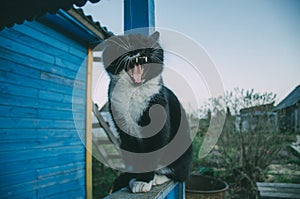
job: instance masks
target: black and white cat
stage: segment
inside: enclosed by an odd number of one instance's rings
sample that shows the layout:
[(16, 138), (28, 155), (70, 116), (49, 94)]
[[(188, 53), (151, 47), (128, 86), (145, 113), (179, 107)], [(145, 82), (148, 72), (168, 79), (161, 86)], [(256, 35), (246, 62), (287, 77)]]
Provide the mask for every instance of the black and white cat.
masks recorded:
[[(129, 185), (132, 193), (145, 192), (150, 191), (151, 187), (171, 180), (178, 181), (185, 181), (189, 175), (190, 166), (192, 159), (192, 148), (188, 122), (184, 111), (179, 101), (173, 92), (164, 86), (161, 74), (163, 70), (164, 54), (163, 50), (158, 42), (160, 33), (156, 32), (149, 36), (137, 34), (131, 34), (123, 36), (114, 36), (106, 40), (106, 47), (103, 53), (103, 60), (105, 68), (111, 79), (108, 93), (109, 109), (121, 140), (121, 149), (130, 153), (147, 154), (166, 148), (180, 132), (180, 141), (174, 142), (179, 151), (182, 144), (186, 146), (181, 153), (166, 165), (164, 160), (169, 159), (172, 153), (166, 151), (155, 154), (151, 160), (146, 160), (136, 159), (127, 154), (123, 156), (128, 172), (120, 175), (118, 179), (114, 182), (114, 191)], [(156, 168), (143, 172), (138, 171), (144, 167), (149, 166), (149, 164), (154, 164)]]

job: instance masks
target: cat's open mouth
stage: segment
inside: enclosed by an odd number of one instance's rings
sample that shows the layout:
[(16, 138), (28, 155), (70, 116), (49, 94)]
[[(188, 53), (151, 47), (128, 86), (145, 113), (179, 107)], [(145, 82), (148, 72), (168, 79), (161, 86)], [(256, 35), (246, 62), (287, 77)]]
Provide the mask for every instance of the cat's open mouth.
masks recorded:
[(142, 82), (142, 78), (144, 70), (143, 66), (139, 64), (134, 64), (134, 67), (128, 70), (128, 73), (129, 75), (136, 84), (141, 84)]
[(127, 72), (135, 84), (139, 84), (143, 83), (143, 77), (144, 69), (143, 64), (146, 64), (148, 62), (148, 58), (146, 57), (135, 57), (134, 60), (133, 66), (129, 68)]

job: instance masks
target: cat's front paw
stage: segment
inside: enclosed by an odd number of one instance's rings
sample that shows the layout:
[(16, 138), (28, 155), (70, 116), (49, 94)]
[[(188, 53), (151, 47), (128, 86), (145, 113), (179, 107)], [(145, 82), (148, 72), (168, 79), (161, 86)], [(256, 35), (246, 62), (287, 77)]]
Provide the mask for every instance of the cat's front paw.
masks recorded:
[(152, 186), (152, 181), (149, 182), (137, 181), (134, 179), (132, 179), (129, 183), (130, 191), (131, 189), (132, 193), (142, 193), (149, 192), (151, 190)]
[(166, 182), (171, 181), (171, 179), (170, 179), (164, 175), (160, 175), (156, 174), (154, 176), (153, 182), (153, 186), (160, 185)]

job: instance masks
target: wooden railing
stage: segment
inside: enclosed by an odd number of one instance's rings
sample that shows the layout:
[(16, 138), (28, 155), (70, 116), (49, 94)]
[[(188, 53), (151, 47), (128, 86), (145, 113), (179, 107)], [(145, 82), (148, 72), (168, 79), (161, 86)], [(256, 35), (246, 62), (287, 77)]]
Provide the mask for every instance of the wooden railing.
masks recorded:
[(135, 194), (130, 192), (128, 188), (124, 188), (104, 198), (107, 199), (184, 199), (185, 197), (185, 185), (186, 184), (182, 183), (169, 182), (162, 185), (153, 187), (150, 192), (145, 193), (141, 193)]
[(299, 199), (300, 197), (300, 184), (284, 183), (273, 183), (259, 182), (257, 183), (256, 183), (258, 190), (259, 194), (259, 198), (264, 199), (264, 198), (267, 199), (271, 198), (275, 199), (277, 198), (284, 199), (282, 198), (291, 199)]

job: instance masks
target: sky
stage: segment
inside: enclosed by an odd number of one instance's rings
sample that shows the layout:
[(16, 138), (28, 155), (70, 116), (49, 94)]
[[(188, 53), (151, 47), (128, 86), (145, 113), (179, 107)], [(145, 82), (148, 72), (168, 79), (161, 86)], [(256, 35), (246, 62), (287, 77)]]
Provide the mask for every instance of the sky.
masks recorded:
[[(221, 78), (225, 90), (233, 90), (234, 88), (253, 89), (261, 93), (270, 92), (277, 94), (276, 104), (289, 94), (296, 86), (300, 84), (300, 1), (296, 0), (201, 0), (190, 0), (186, 1), (178, 0), (155, 0), (155, 26), (158, 27), (171, 29), (187, 36), (203, 48), (214, 64)], [(92, 15), (94, 21), (99, 21), (102, 26), (106, 26), (108, 29), (116, 34), (122, 34), (123, 30), (123, 0), (103, 0), (95, 4), (87, 3), (83, 8), (85, 14)]]

